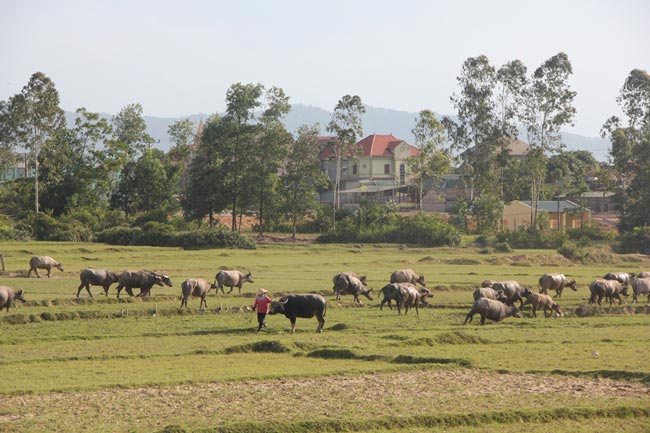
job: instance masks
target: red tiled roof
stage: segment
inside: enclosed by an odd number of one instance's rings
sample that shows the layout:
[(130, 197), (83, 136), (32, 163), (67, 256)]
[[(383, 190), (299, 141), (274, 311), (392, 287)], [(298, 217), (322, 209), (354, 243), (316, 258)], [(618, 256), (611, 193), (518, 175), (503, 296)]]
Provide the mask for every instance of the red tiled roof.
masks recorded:
[[(360, 156), (377, 156), (392, 157), (394, 153), (395, 148), (404, 141), (389, 134), (373, 134), (364, 138), (355, 144), (361, 149)], [(413, 146), (406, 143), (410, 149), (410, 156), (415, 156), (421, 153), (419, 150)], [(335, 137), (319, 137), (319, 142), (324, 144), (331, 140), (335, 140)], [(321, 158), (326, 158), (331, 156), (331, 151), (327, 150), (327, 149), (320, 153)]]

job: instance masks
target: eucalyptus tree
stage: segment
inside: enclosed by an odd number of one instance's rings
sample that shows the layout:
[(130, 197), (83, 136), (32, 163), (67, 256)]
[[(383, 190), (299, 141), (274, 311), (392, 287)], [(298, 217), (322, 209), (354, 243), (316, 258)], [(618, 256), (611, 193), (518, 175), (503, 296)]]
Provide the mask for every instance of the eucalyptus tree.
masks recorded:
[(59, 107), (59, 95), (52, 81), (43, 72), (36, 72), (30, 78), (29, 82), (22, 88), (21, 92), (9, 98), (8, 103), (2, 107), (2, 113), (3, 120), (8, 122), (0, 129), (6, 147), (14, 148), (18, 146), (23, 147), (31, 152), (35, 166), (34, 186), (35, 194), (35, 213), (39, 214), (39, 163), (40, 153), (43, 148), (65, 125), (64, 111)]
[(264, 108), (259, 118), (258, 145), (255, 152), (254, 168), (250, 172), (256, 175), (252, 187), (257, 193), (257, 207), (259, 214), (259, 231), (261, 235), (267, 226), (267, 213), (269, 216), (278, 201), (276, 193), (278, 182), (278, 170), (287, 154), (288, 146), (292, 139), (291, 135), (286, 129), (281, 120), (291, 111), (289, 99), (281, 88), (273, 86), (265, 92)]
[(123, 107), (117, 115), (113, 116), (111, 121), (114, 131), (114, 135), (113, 140), (108, 144), (113, 148), (116, 155), (120, 155), (125, 161), (133, 161), (147, 149), (151, 148), (155, 141), (146, 131), (147, 126), (143, 114), (143, 107), (138, 103), (133, 103)]
[(15, 162), (15, 157), (14, 146), (12, 138), (11, 115), (8, 102), (6, 101), (0, 101), (0, 173)]
[(445, 128), (435, 115), (431, 110), (426, 109), (421, 111), (416, 119), (416, 122), (412, 132), (415, 138), (415, 144), (421, 152), (417, 155), (410, 157), (408, 163), (412, 173), (416, 175), (418, 179), (418, 201), (420, 213), (422, 210), (422, 204), (424, 193), (424, 179), (429, 178), (436, 181), (451, 168), (451, 157), (448, 151), (442, 148), (446, 140)]
[(619, 229), (623, 231), (630, 231), (635, 227), (650, 225), (650, 181), (647, 174), (650, 169), (650, 76), (646, 70), (634, 69), (627, 77), (617, 99), (618, 103), (626, 117), (628, 122), (626, 127), (620, 118), (613, 116), (607, 120), (601, 131), (602, 136), (609, 138), (612, 144), (610, 156), (616, 170), (622, 181), (621, 190), (623, 196)]
[(167, 132), (174, 146), (170, 150), (170, 156), (174, 159), (181, 161), (185, 160), (190, 155), (190, 146), (194, 140), (195, 124), (188, 118), (178, 120), (169, 125)]
[(320, 162), (318, 158), (319, 149), (318, 144), (319, 124), (309, 126), (303, 125), (298, 129), (297, 136), (289, 147), (281, 179), (282, 191), (282, 208), (289, 218), (292, 226), (292, 237), (295, 241), (296, 233), (296, 227), (299, 221), (303, 220), (317, 205), (317, 187), (327, 184), (327, 177), (320, 169)]
[(535, 230), (537, 226), (537, 215), (538, 203), (541, 197), (548, 153), (560, 151), (563, 147), (561, 140), (560, 128), (568, 124), (572, 124), (576, 111), (572, 103), (577, 92), (572, 91), (568, 82), (569, 78), (572, 73), (572, 66), (566, 54), (561, 52), (550, 58), (534, 71), (526, 96), (526, 104), (523, 117), (524, 124), (527, 132), (528, 142), (531, 147), (528, 157), (530, 163), (532, 208), (531, 213), (531, 227)]
[(365, 113), (365, 108), (359, 96), (344, 95), (337, 103), (335, 107), (330, 121), (327, 127), (327, 131), (335, 136), (335, 140), (327, 144), (327, 148), (334, 157), (336, 161), (336, 165), (335, 182), (333, 195), (334, 224), (336, 221), (336, 211), (340, 206), (340, 185), (342, 165), (343, 158), (355, 158), (357, 154), (356, 142), (363, 133), (361, 116)]

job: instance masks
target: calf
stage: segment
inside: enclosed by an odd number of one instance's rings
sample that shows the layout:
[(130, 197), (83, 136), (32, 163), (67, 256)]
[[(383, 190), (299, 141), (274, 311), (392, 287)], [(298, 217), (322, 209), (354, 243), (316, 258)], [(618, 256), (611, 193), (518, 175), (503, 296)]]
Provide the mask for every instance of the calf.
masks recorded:
[(223, 287), (224, 285), (230, 287), (228, 294), (232, 292), (235, 286), (238, 287), (239, 294), (241, 294), (241, 290), (243, 283), (248, 282), (252, 283), (254, 282), (251, 276), (251, 272), (244, 274), (241, 272), (236, 270), (230, 271), (226, 271), (222, 270), (215, 275), (215, 279), (214, 283), (218, 285), (217, 293), (219, 289), (225, 294)]
[(295, 333), (295, 324), (297, 318), (311, 318), (316, 316), (318, 322), (317, 333), (322, 333), (324, 324), (327, 305), (327, 301), (320, 295), (316, 294), (291, 294), (283, 297), (278, 301), (274, 301), (270, 304), (268, 313), (272, 315), (277, 314), (283, 314), (291, 321), (291, 334)]
[(498, 322), (505, 318), (513, 316), (519, 318), (521, 317), (519, 310), (514, 306), (509, 306), (497, 301), (484, 298), (480, 298), (475, 301), (466, 317), (464, 324), (470, 323), (473, 319), (473, 315), (478, 313), (481, 317), (481, 325), (485, 325), (485, 320), (488, 319)]
[(40, 277), (36, 269), (47, 269), (47, 277), (50, 278), (51, 274), (51, 269), (56, 268), (63, 272), (63, 268), (61, 264), (51, 257), (47, 256), (35, 256), (30, 259), (30, 268), (27, 277), (30, 277), (32, 270), (39, 279)]
[(26, 302), (23, 290), (14, 291), (14, 289), (10, 287), (6, 286), (0, 286), (0, 312), (2, 308), (6, 308), (7, 313), (12, 305), (13, 305), (15, 300), (19, 300), (24, 303)]
[(543, 294), (533, 293), (529, 290), (525, 290), (524, 293), (526, 300), (523, 304), (523, 307), (530, 304), (532, 307), (532, 312), (534, 317), (537, 317), (535, 312), (539, 309), (543, 310), (545, 317), (549, 317), (550, 315), (554, 314), (558, 317), (562, 317), (563, 314), (559, 306), (549, 295)]
[(339, 300), (341, 295), (350, 294), (354, 296), (354, 302), (360, 304), (359, 296), (362, 295), (371, 300), (373, 300), (372, 292), (372, 288), (368, 289), (366, 288), (365, 277), (363, 277), (363, 280), (354, 276), (349, 273), (344, 273), (338, 274), (333, 278), (334, 285), (334, 289), (337, 294), (336, 300)]
[(107, 296), (110, 285), (111, 285), (119, 280), (119, 274), (106, 270), (100, 270), (86, 269), (80, 272), (80, 277), (81, 283), (78, 289), (76, 297), (79, 298), (81, 290), (84, 286), (92, 299), (93, 296), (90, 290), (90, 285), (99, 286), (103, 287), (105, 295)]
[(195, 297), (201, 297), (200, 307), (201, 309), (204, 305), (207, 310), (206, 296), (211, 289), (215, 289), (218, 287), (213, 283), (211, 283), (204, 279), (199, 278), (197, 279), (186, 279), (181, 285), (182, 290), (181, 293), (181, 304), (179, 308), (182, 308), (184, 304), (187, 308), (187, 301), (190, 296)]

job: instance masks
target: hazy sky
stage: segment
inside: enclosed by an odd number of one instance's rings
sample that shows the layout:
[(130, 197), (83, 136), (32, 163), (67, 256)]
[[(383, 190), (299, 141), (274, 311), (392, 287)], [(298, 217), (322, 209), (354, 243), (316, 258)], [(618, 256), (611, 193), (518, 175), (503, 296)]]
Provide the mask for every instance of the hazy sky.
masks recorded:
[(566, 130), (595, 137), (606, 118), (619, 112), (615, 99), (628, 73), (635, 68), (650, 70), (650, 0), (438, 1), (395, 0), (331, 0), (323, 1), (295, 0), (226, 1), (0, 0), (0, 101), (18, 93), (35, 71), (42, 71), (54, 81), (64, 109), (72, 111), (84, 105), (89, 110), (114, 114), (127, 104), (140, 102), (146, 115), (168, 117), (223, 111), (226, 90), (233, 82), (254, 82), (282, 87), (294, 102), (332, 110), (338, 99), (345, 94), (358, 94), (367, 105), (415, 112), (427, 108), (443, 114), (454, 113), (448, 97), (457, 90), (456, 78), (465, 59), (484, 53), (496, 67), (516, 58), (522, 60), (531, 72), (560, 50), (567, 53), (573, 66), (572, 87), (577, 93), (575, 127)]

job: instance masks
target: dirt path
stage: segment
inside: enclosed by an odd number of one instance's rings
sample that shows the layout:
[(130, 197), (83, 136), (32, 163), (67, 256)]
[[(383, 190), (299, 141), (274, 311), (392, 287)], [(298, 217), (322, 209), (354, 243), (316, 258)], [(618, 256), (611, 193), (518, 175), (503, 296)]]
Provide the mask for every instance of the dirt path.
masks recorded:
[(23, 422), (65, 430), (69, 425), (111, 425), (117, 430), (151, 431), (178, 422), (200, 419), (204, 425), (215, 425), (226, 422), (248, 421), (254, 418), (259, 421), (277, 419), (277, 414), (283, 414), (282, 421), (303, 420), (315, 418), (370, 418), (390, 415), (411, 416), (423, 413), (454, 412), (485, 410), (506, 410), (512, 405), (543, 408), (550, 404), (570, 406), (589, 401), (625, 398), (650, 398), (650, 387), (639, 383), (525, 374), (498, 374), (486, 371), (466, 369), (420, 370), (395, 373), (366, 374), (355, 376), (254, 380), (229, 383), (210, 383), (161, 387), (137, 388), (0, 397), (0, 422), (8, 422), (6, 426)]

